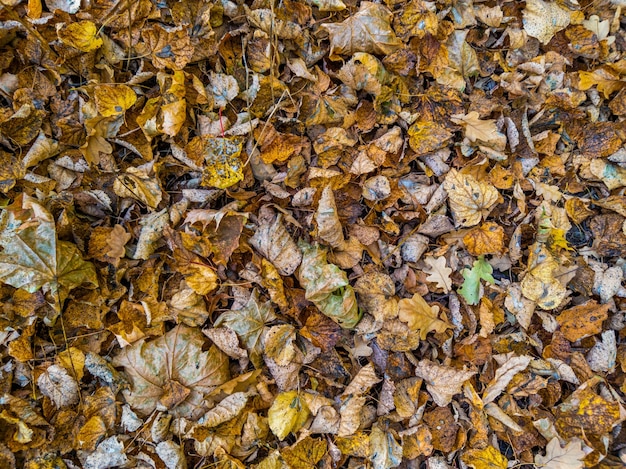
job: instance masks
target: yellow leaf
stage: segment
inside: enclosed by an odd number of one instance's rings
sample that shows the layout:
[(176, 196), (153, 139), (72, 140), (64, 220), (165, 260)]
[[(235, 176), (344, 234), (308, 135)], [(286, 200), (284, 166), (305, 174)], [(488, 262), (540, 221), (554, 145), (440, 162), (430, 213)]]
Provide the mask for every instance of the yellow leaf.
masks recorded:
[(327, 442), (323, 439), (314, 439), (310, 437), (306, 437), (290, 447), (284, 448), (281, 453), (283, 458), (291, 468), (306, 469), (315, 469), (317, 464), (327, 452)]
[(409, 144), (411, 148), (418, 156), (433, 152), (445, 146), (448, 140), (452, 137), (452, 133), (444, 127), (434, 122), (420, 120), (414, 123), (408, 130), (409, 140)]
[(80, 22), (71, 23), (59, 29), (57, 32), (59, 39), (65, 44), (75, 48), (83, 52), (89, 52), (94, 51), (101, 47), (103, 43), (103, 40), (97, 36), (98, 30), (95, 24), (90, 21), (78, 21)]
[(462, 454), (461, 458), (467, 465), (476, 469), (506, 469), (507, 467), (508, 461), (497, 449), (492, 446), (487, 446), (486, 448), (479, 450), (475, 449), (471, 449)]
[(435, 331), (441, 333), (451, 326), (448, 323), (439, 319), (439, 306), (431, 306), (423, 299), (419, 293), (415, 293), (411, 299), (403, 299), (399, 301), (399, 311), (398, 316), (400, 320), (407, 323), (410, 329), (415, 332), (419, 330), (421, 340), (425, 340), (429, 332)]
[(504, 245), (504, 231), (502, 227), (492, 222), (487, 222), (478, 227), (473, 228), (464, 236), (463, 241), (472, 256), (478, 256), (488, 254), (499, 254), (503, 251)]
[(490, 184), (486, 182), (479, 181), (470, 175), (464, 174), (453, 169), (448, 174), (444, 182), (444, 188), (448, 192), (450, 205), (457, 225), (468, 227), (476, 225), (481, 221), (483, 217), (488, 215), (493, 207), (498, 202), (499, 194), (496, 188)]
[(278, 394), (268, 412), (268, 422), (271, 430), (281, 441), (291, 432), (297, 432), (306, 421), (309, 415), (309, 410), (304, 401), (299, 396), (297, 391), (289, 391)]
[(97, 111), (104, 117), (116, 116), (124, 114), (126, 110), (130, 108), (136, 102), (137, 97), (133, 89), (126, 85), (98, 85), (95, 89), (95, 100)]
[(80, 381), (84, 374), (85, 355), (81, 350), (75, 347), (71, 347), (68, 349), (58, 353), (57, 358), (61, 366), (62, 366), (73, 376)]
[(205, 161), (205, 166), (202, 177), (202, 185), (206, 187), (216, 187), (220, 189), (224, 189), (232, 186), (243, 179), (243, 163), (239, 157), (242, 150), (242, 142), (236, 139), (224, 138), (196, 137), (184, 148), (188, 156), (195, 161)]
[(559, 268), (559, 264), (545, 246), (539, 243), (536, 243), (531, 247), (528, 262), (528, 272), (521, 282), (522, 294), (527, 298), (536, 302), (539, 307), (549, 310), (557, 308), (568, 292), (559, 280), (555, 278), (555, 273)]
[(216, 289), (218, 285), (218, 278), (214, 270), (210, 267), (206, 265), (196, 264), (190, 264), (189, 268), (192, 274), (186, 276), (185, 280), (188, 286), (196, 293), (200, 295), (205, 295)]
[(620, 74), (608, 68), (599, 68), (591, 72), (583, 71), (579, 71), (579, 89), (585, 91), (596, 85), (598, 91), (603, 93), (604, 97), (608, 100), (612, 93), (626, 87), (626, 81), (620, 79)]

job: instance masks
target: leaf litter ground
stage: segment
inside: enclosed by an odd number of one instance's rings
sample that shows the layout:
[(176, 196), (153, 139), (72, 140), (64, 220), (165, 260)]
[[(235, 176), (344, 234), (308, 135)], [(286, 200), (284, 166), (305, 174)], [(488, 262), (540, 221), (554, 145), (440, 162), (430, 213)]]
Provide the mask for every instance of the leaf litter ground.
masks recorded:
[(0, 468), (359, 468), (618, 468), (626, 464), (626, 290), (623, 285), (626, 272), (626, 36), (620, 1), (388, 0), (381, 2), (329, 0), (226, 0), (150, 1), (5, 0), (0, 11)]

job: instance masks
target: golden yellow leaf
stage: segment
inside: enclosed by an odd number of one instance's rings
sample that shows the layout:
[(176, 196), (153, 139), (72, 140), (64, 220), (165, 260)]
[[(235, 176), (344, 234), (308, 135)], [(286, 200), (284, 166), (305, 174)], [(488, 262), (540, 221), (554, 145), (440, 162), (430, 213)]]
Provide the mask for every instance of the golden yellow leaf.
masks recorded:
[(77, 22), (73, 22), (57, 30), (57, 35), (62, 42), (83, 52), (91, 52), (97, 50), (102, 46), (103, 42), (101, 38), (97, 37), (98, 33), (98, 29), (94, 23), (90, 21), (81, 21)]
[(467, 465), (476, 469), (506, 469), (507, 467), (508, 461), (497, 449), (492, 446), (488, 446), (483, 449), (478, 450), (476, 449), (471, 449), (464, 452), (461, 457), (462, 461), (466, 463)]
[(76, 447), (79, 449), (93, 451), (96, 447), (100, 440), (106, 433), (106, 427), (102, 418), (98, 415), (94, 415), (82, 426), (75, 438)]
[(126, 85), (99, 85), (95, 87), (95, 101), (97, 110), (101, 116), (106, 117), (116, 116), (124, 114), (137, 100), (137, 96), (133, 89)]
[(325, 439), (315, 439), (307, 436), (290, 447), (284, 448), (281, 452), (283, 458), (291, 468), (306, 469), (315, 469), (317, 464), (327, 452), (327, 444)]
[(75, 347), (70, 347), (70, 348), (59, 353), (58, 352), (57, 358), (61, 366), (62, 366), (73, 376), (80, 381), (84, 374), (85, 355), (81, 350)]
[(243, 179), (243, 163), (240, 158), (242, 147), (242, 142), (236, 139), (226, 138), (194, 137), (185, 148), (188, 156), (193, 160), (205, 163), (202, 179), (202, 185), (206, 187), (215, 187), (220, 189), (224, 189), (232, 186)]
[(462, 173), (452, 168), (444, 181), (444, 187), (449, 196), (449, 202), (457, 225), (468, 227), (478, 224), (482, 219), (488, 215), (493, 207), (497, 202), (499, 198), (499, 194), (496, 188), (487, 182), (479, 181), (470, 175)]
[(607, 67), (600, 67), (592, 72), (584, 71), (579, 71), (579, 83), (578, 88), (583, 91), (589, 90), (592, 86), (597, 86), (597, 90), (602, 93), (607, 100), (613, 92), (620, 90), (626, 86), (626, 81), (622, 80), (619, 73), (616, 72)]
[(187, 285), (196, 293), (200, 295), (205, 295), (216, 289), (218, 285), (218, 277), (214, 270), (209, 265), (195, 264), (189, 264), (189, 273), (185, 278)]
[(298, 431), (306, 421), (309, 415), (309, 410), (303, 399), (301, 399), (297, 391), (288, 391), (277, 395), (268, 412), (268, 421), (270, 428), (275, 435), (282, 441), (289, 433)]
[(456, 114), (451, 117), (451, 121), (462, 126), (465, 132), (465, 136), (472, 142), (478, 141), (489, 144), (498, 150), (503, 150), (506, 145), (506, 136), (497, 131), (496, 121), (491, 119), (483, 120), (479, 119), (479, 115), (477, 111), (472, 111), (466, 114)]
[(261, 271), (264, 282), (263, 285), (268, 291), (271, 301), (281, 308), (288, 308), (288, 303), (285, 294), (282, 278), (274, 265), (264, 258), (261, 261)]
[(492, 222), (487, 222), (478, 227), (474, 227), (464, 236), (463, 241), (472, 256), (478, 256), (488, 254), (498, 254), (502, 253), (504, 246), (504, 230), (502, 226)]
[(441, 333), (451, 326), (445, 321), (439, 319), (439, 306), (430, 306), (422, 297), (419, 293), (415, 293), (411, 299), (401, 299), (398, 304), (399, 308), (398, 316), (400, 320), (408, 324), (409, 328), (415, 332), (420, 331), (420, 336), (421, 340), (426, 340), (428, 333), (434, 331)]
[(441, 125), (435, 122), (421, 120), (414, 123), (408, 130), (409, 140), (409, 144), (411, 148), (418, 156), (433, 152), (445, 146), (453, 135), (450, 131)]
[(539, 307), (549, 310), (557, 308), (568, 292), (559, 280), (555, 278), (555, 274), (559, 267), (558, 263), (544, 245), (536, 243), (531, 247), (528, 262), (528, 272), (521, 282), (522, 294), (527, 298), (536, 302)]

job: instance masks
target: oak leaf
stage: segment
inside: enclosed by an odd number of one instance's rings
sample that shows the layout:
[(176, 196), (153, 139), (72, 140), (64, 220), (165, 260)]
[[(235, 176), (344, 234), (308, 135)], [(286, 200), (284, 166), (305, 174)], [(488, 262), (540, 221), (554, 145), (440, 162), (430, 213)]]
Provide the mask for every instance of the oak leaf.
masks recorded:
[(474, 261), (473, 265), (471, 269), (465, 268), (462, 272), (464, 279), (464, 281), (461, 287), (458, 291), (470, 305), (477, 305), (480, 299), (481, 280), (494, 284), (495, 280), (492, 275), (493, 269), (491, 265), (486, 261), (483, 256), (480, 256), (478, 260)]
[(410, 329), (414, 332), (419, 332), (421, 340), (426, 340), (428, 333), (435, 331), (441, 333), (452, 326), (447, 322), (439, 319), (439, 306), (430, 306), (419, 293), (415, 293), (411, 299), (401, 299), (398, 304), (399, 308), (398, 316), (400, 320), (407, 323)]
[(481, 120), (477, 111), (472, 111), (466, 114), (456, 114), (451, 117), (451, 121), (462, 126), (466, 137), (473, 143), (477, 141), (482, 142), (502, 151), (506, 145), (506, 136), (500, 133), (497, 128), (495, 119)]
[(427, 275), (426, 280), (437, 284), (437, 287), (443, 289), (444, 293), (449, 293), (452, 288), (452, 280), (449, 278), (452, 273), (452, 269), (446, 266), (446, 258), (442, 256), (437, 258), (431, 256), (424, 258), (424, 262), (428, 266), (423, 269)]

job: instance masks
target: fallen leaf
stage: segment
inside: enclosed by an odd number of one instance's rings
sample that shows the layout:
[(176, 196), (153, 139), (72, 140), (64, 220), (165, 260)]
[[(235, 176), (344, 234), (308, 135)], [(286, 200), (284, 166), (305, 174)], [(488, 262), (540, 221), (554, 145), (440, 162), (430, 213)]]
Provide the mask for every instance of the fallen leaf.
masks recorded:
[(125, 399), (140, 416), (147, 416), (155, 410), (168, 411), (174, 415), (183, 415), (192, 419), (199, 417), (203, 413), (204, 395), (229, 379), (228, 357), (214, 346), (203, 352), (205, 339), (199, 330), (179, 325), (161, 337), (147, 342), (142, 340), (124, 349), (112, 359), (114, 366), (122, 366), (131, 383), (130, 389), (124, 391)]
[(420, 339), (425, 341), (429, 332), (434, 332), (442, 333), (452, 326), (439, 318), (439, 306), (431, 306), (424, 300), (422, 296), (417, 293), (410, 299), (401, 299), (398, 304), (399, 308), (398, 314), (398, 318), (408, 324), (409, 328), (414, 332), (419, 331)]
[(329, 264), (326, 259), (327, 251), (315, 244), (311, 245), (301, 240), (298, 245), (303, 254), (301, 265), (297, 273), (300, 284), (306, 289), (306, 298), (317, 306), (321, 312), (339, 324), (342, 328), (351, 329), (357, 324), (361, 316), (359, 312), (354, 291), (349, 284), (346, 273), (333, 264)]
[(555, 34), (564, 29), (569, 25), (571, 20), (569, 11), (563, 8), (557, 3), (540, 0), (530, 0), (526, 2), (526, 7), (523, 11), (523, 21), (524, 29), (529, 36), (536, 38), (544, 45), (551, 41)]
[(236, 332), (242, 343), (250, 355), (250, 359), (258, 368), (261, 363), (261, 357), (263, 353), (262, 335), (267, 329), (266, 325), (276, 319), (270, 303), (268, 302), (261, 303), (259, 299), (257, 290), (253, 290), (249, 300), (242, 309), (228, 311), (222, 314), (215, 323), (215, 327), (225, 326)]
[(546, 469), (580, 469), (584, 467), (583, 459), (587, 455), (582, 449), (582, 445), (580, 440), (576, 439), (569, 441), (565, 447), (561, 446), (559, 439), (556, 437), (549, 441), (546, 447), (546, 454), (543, 456), (539, 454), (535, 455), (535, 464), (539, 467)]
[(491, 265), (484, 259), (484, 256), (480, 256), (478, 260), (474, 261), (473, 265), (471, 269), (465, 268), (462, 272), (464, 279), (464, 281), (458, 293), (464, 297), (468, 304), (475, 305), (479, 302), (481, 295), (481, 279), (489, 283), (495, 283), (495, 280), (492, 275), (493, 269)]
[(30, 197), (24, 195), (17, 198), (13, 204), (4, 208), (0, 214), (0, 239), (3, 249), (0, 253), (0, 281), (16, 288), (21, 288), (32, 293), (42, 288), (55, 294), (61, 289), (65, 298), (66, 292), (83, 284), (97, 286), (98, 282), (93, 264), (83, 260), (82, 255), (75, 244), (65, 241), (59, 241), (52, 215), (42, 206)]
[(450, 274), (452, 273), (452, 269), (446, 266), (446, 258), (442, 256), (440, 257), (427, 257), (423, 260), (427, 266), (423, 271), (428, 274), (426, 280), (437, 284), (437, 287), (443, 289), (444, 293), (450, 293), (452, 286), (452, 281), (450, 278)]
[(440, 365), (429, 360), (425, 359), (420, 361), (416, 368), (416, 375), (424, 380), (428, 390), (434, 401), (439, 406), (446, 406), (451, 402), (454, 395), (460, 393), (465, 382), (477, 373), (476, 372), (459, 370), (454, 368)]
[(448, 174), (445, 179), (443, 185), (449, 196), (450, 205), (456, 224), (461, 226), (468, 227), (476, 225), (485, 217), (489, 214), (498, 200), (499, 196), (497, 189), (489, 183), (476, 180), (473, 176), (459, 172), (453, 169)]
[(298, 431), (306, 421), (310, 412), (304, 401), (299, 396), (297, 391), (288, 391), (277, 395), (268, 411), (268, 422), (271, 430), (282, 442), (290, 433)]
[(461, 458), (467, 465), (476, 469), (506, 469), (509, 461), (495, 448), (489, 445), (482, 449), (470, 449), (463, 454)]
[(57, 30), (57, 35), (62, 42), (83, 52), (91, 52), (100, 48), (103, 44), (103, 40), (98, 37), (98, 31), (96, 25), (90, 21), (80, 21), (76, 22), (73, 22)]
[(391, 13), (387, 8), (382, 5), (366, 1), (360, 3), (359, 11), (341, 23), (323, 23), (321, 27), (328, 31), (331, 42), (330, 58), (338, 58), (342, 55), (350, 56), (357, 52), (364, 52), (378, 54), (388, 54), (400, 47), (401, 41), (397, 38), (390, 25)]

